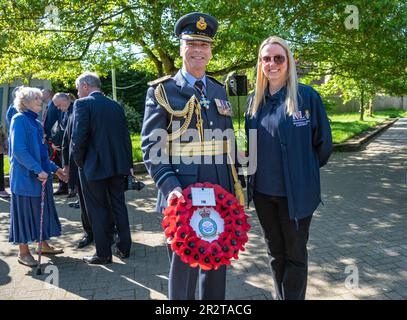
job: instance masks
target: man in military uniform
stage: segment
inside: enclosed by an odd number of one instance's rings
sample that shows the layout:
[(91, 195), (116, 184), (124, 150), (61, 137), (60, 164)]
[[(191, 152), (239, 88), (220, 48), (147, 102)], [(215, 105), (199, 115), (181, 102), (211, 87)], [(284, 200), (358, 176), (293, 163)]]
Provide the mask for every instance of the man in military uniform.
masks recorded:
[[(194, 12), (181, 17), (175, 25), (175, 35), (180, 38), (180, 54), (183, 60), (183, 66), (174, 77), (166, 76), (151, 82), (146, 96), (145, 111), (142, 133), (142, 148), (145, 164), (158, 189), (157, 211), (162, 212), (169, 200), (175, 197), (182, 198), (182, 190), (192, 183), (207, 182), (220, 185), (229, 192), (241, 191), (241, 186), (237, 179), (236, 170), (228, 162), (227, 140), (234, 140), (230, 105), (224, 86), (219, 82), (205, 73), (206, 67), (212, 57), (211, 45), (218, 26), (217, 21), (210, 15)], [(217, 270), (204, 271), (198, 268), (193, 268), (186, 264), (169, 248), (170, 261), (169, 288), (169, 299), (194, 299), (197, 279), (199, 278), (199, 299), (225, 299), (226, 266), (222, 266)], [(211, 129), (223, 133), (229, 130), (229, 137), (212, 134)]]

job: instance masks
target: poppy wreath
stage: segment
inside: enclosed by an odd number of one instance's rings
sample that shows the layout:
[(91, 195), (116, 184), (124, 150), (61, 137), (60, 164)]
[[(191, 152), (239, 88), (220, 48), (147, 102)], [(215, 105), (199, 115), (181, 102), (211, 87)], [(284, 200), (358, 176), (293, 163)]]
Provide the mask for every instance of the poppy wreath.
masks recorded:
[[(171, 248), (181, 259), (184, 263), (188, 263), (192, 267), (199, 267), (204, 270), (218, 269), (221, 265), (230, 265), (232, 257), (237, 260), (239, 251), (245, 251), (244, 245), (248, 240), (247, 233), (250, 229), (244, 209), (235, 196), (224, 189), (219, 185), (207, 183), (196, 183), (189, 186), (183, 190), (184, 202), (179, 198), (175, 198), (170, 201), (169, 205), (164, 211), (164, 217), (162, 224), (164, 231)], [(210, 211), (223, 220), (223, 231), (218, 233), (212, 241), (206, 241), (202, 235), (198, 235), (191, 225), (191, 219), (198, 211), (202, 218), (201, 223), (204, 222), (205, 217)], [(193, 206), (191, 188), (213, 188), (215, 193), (216, 207)], [(205, 218), (210, 220), (208, 230), (216, 231), (216, 225), (209, 217)]]

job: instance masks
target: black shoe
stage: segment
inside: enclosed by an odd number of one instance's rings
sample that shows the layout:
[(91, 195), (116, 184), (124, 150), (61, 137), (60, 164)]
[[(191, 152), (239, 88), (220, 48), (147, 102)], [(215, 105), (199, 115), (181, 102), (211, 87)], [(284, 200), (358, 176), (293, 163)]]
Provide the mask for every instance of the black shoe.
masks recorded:
[(76, 208), (76, 209), (80, 208), (80, 203), (78, 199), (77, 201), (68, 203), (69, 207)]
[(73, 191), (74, 192), (69, 192), (67, 196), (67, 198), (72, 198), (76, 197), (77, 193)]
[(60, 189), (59, 189), (52, 194), (54, 195), (63, 195), (68, 194), (68, 190)]
[(84, 236), (80, 241), (78, 244), (77, 248), (79, 248), (77, 249), (83, 248), (87, 246), (93, 242), (93, 237), (89, 236)]
[(125, 253), (121, 251), (116, 247), (113, 254), (121, 259), (125, 259), (129, 257), (130, 255), (129, 251), (128, 253)]
[(107, 258), (103, 258), (96, 256), (98, 255), (94, 255), (92, 256), (87, 256), (83, 257), (83, 261), (87, 263), (88, 264), (95, 264), (99, 265), (110, 264), (112, 263), (112, 257)]

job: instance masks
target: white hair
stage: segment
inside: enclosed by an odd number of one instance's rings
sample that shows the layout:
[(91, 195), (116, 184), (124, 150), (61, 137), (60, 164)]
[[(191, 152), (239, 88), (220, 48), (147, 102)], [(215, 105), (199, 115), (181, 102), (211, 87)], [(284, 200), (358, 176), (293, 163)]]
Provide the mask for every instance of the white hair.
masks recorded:
[(18, 112), (23, 112), (27, 110), (27, 107), (30, 102), (30, 101), (34, 100), (36, 96), (38, 96), (42, 97), (42, 94), (40, 89), (31, 87), (22, 87), (16, 92), (16, 96), (14, 100), (14, 106)]
[(84, 72), (86, 73), (82, 73), (76, 80), (75, 83), (78, 88), (81, 84), (85, 83), (91, 87), (96, 87), (100, 89), (101, 87), (101, 82), (99, 77), (96, 73), (92, 72)]

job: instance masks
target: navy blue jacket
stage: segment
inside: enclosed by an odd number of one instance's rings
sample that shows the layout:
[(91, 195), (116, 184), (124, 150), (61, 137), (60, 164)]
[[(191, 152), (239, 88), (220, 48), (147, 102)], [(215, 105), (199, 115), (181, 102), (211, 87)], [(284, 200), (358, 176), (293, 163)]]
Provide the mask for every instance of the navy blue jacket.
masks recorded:
[(44, 131), (47, 140), (51, 137), (51, 132), (53, 125), (54, 127), (55, 122), (59, 121), (61, 118), (62, 111), (57, 108), (52, 101), (50, 101), (47, 108), (44, 121), (43, 123)]
[[(321, 202), (320, 179), (320, 168), (326, 164), (332, 152), (332, 139), (331, 130), (324, 106), (320, 96), (312, 87), (305, 85), (299, 84), (298, 91), (298, 113), (294, 115), (289, 116), (285, 113), (279, 125), (279, 134), (281, 142), (285, 186), (287, 195), (290, 219), (294, 219), (298, 220), (306, 217), (312, 215)], [(261, 105), (256, 114), (252, 118), (248, 113), (248, 109), (251, 105), (254, 96), (250, 96), (248, 102), (245, 120), (246, 135), (248, 138), (248, 133), (250, 129), (258, 129), (258, 116)], [(248, 176), (248, 201), (251, 202), (255, 188), (255, 174)], [(258, 149), (262, 147), (258, 145)]]
[(114, 176), (123, 175), (129, 175), (132, 167), (132, 149), (130, 136), (123, 107), (113, 100), (106, 97), (101, 92), (94, 92), (87, 97), (76, 100), (74, 104), (73, 119), (73, 128), (71, 142), (71, 146), (73, 158), (78, 167), (83, 169), (86, 178), (90, 181), (106, 179)]

